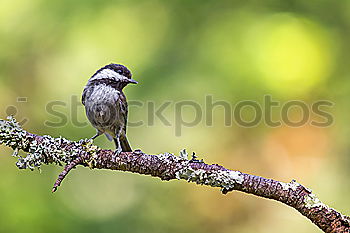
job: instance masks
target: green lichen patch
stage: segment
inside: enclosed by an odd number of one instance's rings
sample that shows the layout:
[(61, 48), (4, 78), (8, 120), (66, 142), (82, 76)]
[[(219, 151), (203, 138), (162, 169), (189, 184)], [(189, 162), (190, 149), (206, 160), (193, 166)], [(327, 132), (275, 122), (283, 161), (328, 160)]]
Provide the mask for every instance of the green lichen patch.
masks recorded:
[(326, 205), (322, 203), (316, 195), (312, 193), (309, 193), (311, 194), (305, 196), (304, 199), (305, 207), (309, 208), (320, 207), (327, 207)]
[(183, 160), (188, 160), (188, 154), (186, 150), (187, 149), (184, 149), (180, 151), (180, 153), (179, 158)]
[(189, 182), (193, 182), (197, 184), (210, 186), (215, 187), (220, 187), (224, 189), (231, 189), (237, 184), (242, 184), (244, 180), (243, 176), (241, 172), (228, 170), (207, 169), (195, 168), (197, 169), (192, 168), (190, 164), (192, 162), (204, 163), (202, 160), (197, 160), (197, 158), (193, 153), (191, 161), (189, 160), (189, 156), (186, 150), (182, 150), (179, 157), (174, 157), (176, 158), (176, 162), (181, 164), (182, 169), (179, 169), (175, 174), (177, 179), (183, 179)]
[(10, 116), (6, 118), (8, 119), (6, 120), (0, 120), (0, 144), (3, 144), (12, 148), (17, 152), (18, 150), (26, 147), (28, 142), (25, 140), (26, 136), (27, 133), (21, 127), (15, 119), (11, 116)]
[(20, 169), (24, 169), (28, 168), (32, 170), (36, 167), (36, 168), (40, 168), (42, 164), (54, 163), (56, 164), (67, 163), (71, 161), (75, 157), (73, 156), (78, 154), (78, 150), (75, 151), (73, 147), (72, 150), (68, 151), (62, 149), (62, 144), (67, 144), (71, 142), (62, 137), (56, 138), (46, 135), (41, 138), (40, 144), (36, 140), (32, 140), (29, 146), (27, 154), (25, 157), (17, 156), (20, 158), (16, 164)]
[(232, 189), (237, 184), (242, 184), (244, 180), (243, 176), (240, 172), (236, 171), (224, 170), (212, 170), (198, 169), (194, 169), (190, 167), (177, 171), (176, 176), (178, 179), (182, 179), (202, 185), (206, 185), (214, 187), (220, 187), (224, 189)]
[(300, 185), (296, 180), (292, 180), (292, 181), (288, 183), (280, 182), (279, 183), (282, 187), (283, 190), (287, 190), (292, 189), (290, 190), (296, 191), (297, 189)]
[[(72, 142), (62, 137), (56, 138), (47, 135), (40, 137), (40, 143), (36, 140), (22, 128), (14, 118), (10, 116), (5, 120), (0, 120), (0, 143), (10, 147), (14, 150), (13, 156), (19, 158), (16, 164), (19, 169), (28, 169), (40, 168), (42, 164), (46, 164), (53, 163), (61, 165), (63, 163), (67, 164), (81, 155), (82, 151), (88, 152), (87, 153), (92, 156), (87, 156), (88, 161), (84, 161), (91, 167), (95, 166), (94, 160), (98, 147), (92, 145), (92, 141), (86, 139), (76, 142)], [(24, 158), (19, 154), (19, 150), (26, 150), (27, 154)], [(65, 146), (69, 144), (69, 148)]]

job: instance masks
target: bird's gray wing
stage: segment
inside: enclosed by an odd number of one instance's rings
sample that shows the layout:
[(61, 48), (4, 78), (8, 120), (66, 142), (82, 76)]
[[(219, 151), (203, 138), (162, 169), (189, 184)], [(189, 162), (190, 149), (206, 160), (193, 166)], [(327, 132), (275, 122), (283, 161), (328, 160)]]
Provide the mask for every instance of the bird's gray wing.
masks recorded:
[(84, 106), (86, 102), (86, 97), (90, 96), (94, 90), (95, 88), (92, 86), (90, 86), (86, 85), (84, 89), (82, 94), (82, 98), (81, 101)]
[(126, 132), (127, 123), (128, 111), (128, 106), (127, 101), (125, 95), (121, 92), (117, 101), (118, 101), (119, 108), (120, 112), (121, 122), (123, 125), (123, 129), (124, 135)]
[(127, 152), (131, 152), (132, 150), (126, 136), (127, 119), (128, 113), (128, 106), (127, 101), (125, 95), (121, 92), (118, 99), (118, 102), (120, 114), (121, 119), (120, 120), (122, 125), (121, 126), (121, 133), (119, 136), (120, 143), (122, 148), (122, 151)]
[(83, 91), (81, 101), (84, 106), (85, 106), (85, 99), (89, 88), (85, 87)]

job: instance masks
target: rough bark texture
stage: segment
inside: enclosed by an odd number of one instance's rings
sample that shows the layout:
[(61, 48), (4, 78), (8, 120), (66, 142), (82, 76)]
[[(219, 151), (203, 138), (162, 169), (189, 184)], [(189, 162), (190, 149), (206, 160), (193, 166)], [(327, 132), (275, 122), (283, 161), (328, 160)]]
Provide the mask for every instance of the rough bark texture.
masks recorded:
[[(163, 180), (181, 179), (203, 185), (215, 187), (220, 187), (223, 194), (236, 190), (275, 200), (286, 204), (297, 210), (325, 232), (350, 232), (350, 218), (342, 214), (322, 203), (311, 190), (293, 180), (289, 183), (282, 182), (227, 169), (217, 164), (209, 165), (198, 159), (193, 155), (190, 159), (185, 151), (180, 152), (180, 157), (167, 153), (155, 155), (149, 155), (140, 151), (128, 152), (123, 152), (114, 159), (114, 152), (110, 150), (103, 150), (93, 145), (91, 141), (87, 140), (82, 140), (75, 142), (62, 138), (53, 138), (49, 136), (40, 136), (29, 133), (22, 129), (12, 117), (7, 120), (0, 120), (0, 144), (4, 144), (14, 149), (14, 156), (18, 157), (18, 161), (16, 165), (21, 169), (30, 169), (39, 168), (43, 164), (48, 164), (52, 163), (60, 165), (67, 164), (55, 183), (52, 191), (55, 192), (65, 177), (71, 169), (78, 165), (86, 166), (92, 169), (105, 169), (125, 171), (157, 177)], [(27, 153), (27, 157), (21, 157), (18, 153), (19, 149)]]

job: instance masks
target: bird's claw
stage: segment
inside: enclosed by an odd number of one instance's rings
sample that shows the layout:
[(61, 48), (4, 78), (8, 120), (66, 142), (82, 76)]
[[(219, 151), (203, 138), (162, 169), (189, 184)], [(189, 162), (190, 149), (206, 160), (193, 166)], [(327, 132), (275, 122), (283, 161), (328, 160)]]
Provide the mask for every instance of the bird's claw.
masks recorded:
[(122, 148), (117, 148), (113, 155), (112, 154), (112, 158), (113, 162), (116, 162), (116, 157), (118, 157), (122, 151)]

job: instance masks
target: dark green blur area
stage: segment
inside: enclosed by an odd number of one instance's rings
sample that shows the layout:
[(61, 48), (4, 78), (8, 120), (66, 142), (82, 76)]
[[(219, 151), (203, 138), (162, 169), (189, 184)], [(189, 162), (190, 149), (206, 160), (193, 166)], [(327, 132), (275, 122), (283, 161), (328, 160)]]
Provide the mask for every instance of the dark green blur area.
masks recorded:
[[(144, 103), (143, 107), (129, 106), (129, 122), (144, 122), (139, 126), (128, 127), (128, 138), (133, 148), (139, 148), (148, 153), (172, 152), (178, 154), (181, 149), (186, 148), (208, 163), (218, 163), (228, 168), (288, 182), (294, 179), (312, 189), (322, 201), (345, 214), (350, 214), (350, 171), (349, 147), (350, 53), (350, 1), (307, 1), (303, 0), (229, 1), (104, 1), (90, 0), (86, 1), (2, 0), (0, 4), (0, 118), (13, 113), (19, 121), (25, 122), (24, 128), (30, 132), (75, 140), (91, 137), (95, 132), (87, 121), (80, 97), (88, 78), (99, 68), (111, 62), (124, 64), (131, 70), (138, 85), (126, 87), (125, 92), (129, 100)], [(162, 182), (157, 179), (136, 174), (89, 169), (80, 167), (72, 171), (55, 194), (49, 192), (62, 167), (44, 166), (41, 171), (17, 170), (11, 149), (0, 146), (0, 233), (123, 232), (137, 233), (152, 232), (216, 232), (220, 233), (237, 232), (243, 233), (256, 232), (320, 232), (311, 222), (292, 209), (276, 202), (236, 192), (223, 196), (218, 189), (199, 186), (182, 181)], [(186, 100), (194, 101), (202, 107), (209, 94), (214, 101), (223, 100), (233, 106), (243, 100), (251, 100), (263, 104), (264, 96), (268, 95), (282, 104), (291, 100), (298, 100), (310, 105), (319, 100), (330, 100), (336, 105), (327, 109), (335, 121), (330, 127), (317, 127), (307, 124), (300, 127), (291, 127), (285, 124), (271, 128), (262, 121), (257, 126), (246, 128), (233, 123), (225, 127), (225, 112), (221, 106), (213, 110), (213, 126), (207, 126), (204, 110), (200, 122), (190, 127), (181, 127), (176, 123), (179, 116), (174, 107), (176, 102)], [(172, 102), (163, 114), (171, 125), (166, 125), (159, 118), (151, 119), (148, 103), (154, 103), (156, 108), (166, 101)], [(194, 118), (193, 107), (183, 108), (183, 120), (191, 122)], [(113, 148), (113, 144), (101, 137), (94, 142), (103, 148)], [(248, 121), (255, 115), (249, 107), (242, 111), (242, 117)], [(297, 108), (290, 112), (292, 119), (297, 120), (303, 115)], [(280, 107), (271, 112), (275, 121), (281, 120)], [(310, 121), (316, 116), (311, 114)]]

